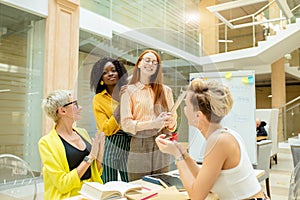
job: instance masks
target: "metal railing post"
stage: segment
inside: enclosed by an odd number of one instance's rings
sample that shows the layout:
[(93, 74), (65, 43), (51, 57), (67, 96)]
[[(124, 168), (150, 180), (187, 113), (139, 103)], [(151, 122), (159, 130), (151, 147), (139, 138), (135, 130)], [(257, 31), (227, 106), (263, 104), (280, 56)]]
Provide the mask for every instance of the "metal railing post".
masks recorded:
[[(252, 46), (255, 47), (255, 43), (256, 39), (255, 34), (255, 26), (253, 23), (252, 27), (253, 41), (253, 42)], [(254, 23), (255, 18), (253, 14), (252, 17), (252, 22)]]

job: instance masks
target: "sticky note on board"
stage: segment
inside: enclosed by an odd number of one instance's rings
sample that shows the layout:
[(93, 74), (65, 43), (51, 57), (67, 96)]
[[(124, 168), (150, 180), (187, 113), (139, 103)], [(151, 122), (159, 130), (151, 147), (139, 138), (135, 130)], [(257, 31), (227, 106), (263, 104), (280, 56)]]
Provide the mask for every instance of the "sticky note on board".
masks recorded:
[(254, 79), (253, 76), (248, 76), (248, 83), (253, 84), (254, 83)]
[(248, 77), (244, 77), (242, 80), (242, 81), (244, 84), (248, 84)]
[(253, 84), (254, 83), (254, 79), (253, 76), (247, 76), (249, 77), (244, 77), (242, 80), (243, 83), (246, 84)]
[(226, 79), (230, 79), (232, 77), (232, 73), (230, 72), (226, 72), (225, 77)]

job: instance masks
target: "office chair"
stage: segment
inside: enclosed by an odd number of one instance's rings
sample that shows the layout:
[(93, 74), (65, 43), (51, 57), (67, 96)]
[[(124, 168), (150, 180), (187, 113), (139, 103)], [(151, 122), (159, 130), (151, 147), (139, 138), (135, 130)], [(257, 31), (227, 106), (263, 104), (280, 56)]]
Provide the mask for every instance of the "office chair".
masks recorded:
[(1, 154), (0, 157), (0, 200), (11, 200), (16, 199), (29, 200), (37, 200), (36, 196), (37, 190), (36, 182), (34, 178), (35, 177), (29, 165), (25, 161), (18, 157), (14, 155), (10, 154)]
[(289, 191), (289, 195), (288, 200), (300, 200), (300, 162), (298, 162), (298, 163), (294, 169), (293, 170), (291, 174), (290, 184)]
[(260, 169), (265, 171), (265, 174), (258, 179), (260, 183), (261, 182), (264, 180), (265, 180), (267, 194), (271, 199), (270, 186), (269, 182), (270, 166), (270, 158), (272, 146), (272, 141), (270, 140), (262, 140), (264, 141), (257, 142), (257, 165), (253, 165), (254, 168), (256, 169)]
[(291, 149), (292, 157), (294, 166), (295, 168), (298, 163), (299, 163), (300, 159), (300, 144), (292, 144), (290, 145)]

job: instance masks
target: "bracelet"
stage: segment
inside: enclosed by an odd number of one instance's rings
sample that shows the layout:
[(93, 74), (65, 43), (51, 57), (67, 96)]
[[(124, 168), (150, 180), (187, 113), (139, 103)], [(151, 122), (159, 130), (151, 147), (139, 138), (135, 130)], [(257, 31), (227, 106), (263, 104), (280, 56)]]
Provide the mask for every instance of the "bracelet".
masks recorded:
[(182, 155), (179, 156), (179, 157), (175, 159), (175, 163), (176, 165), (179, 161), (184, 160), (184, 156)]
[(90, 165), (92, 164), (93, 160), (94, 159), (89, 158), (91, 157), (85, 156), (83, 160), (84, 161)]
[(94, 159), (93, 160), (97, 158), (98, 157), (91, 153), (89, 154), (93, 157), (90, 159)]
[(189, 155), (188, 152), (186, 150), (186, 152), (182, 154), (182, 156), (185, 160)]

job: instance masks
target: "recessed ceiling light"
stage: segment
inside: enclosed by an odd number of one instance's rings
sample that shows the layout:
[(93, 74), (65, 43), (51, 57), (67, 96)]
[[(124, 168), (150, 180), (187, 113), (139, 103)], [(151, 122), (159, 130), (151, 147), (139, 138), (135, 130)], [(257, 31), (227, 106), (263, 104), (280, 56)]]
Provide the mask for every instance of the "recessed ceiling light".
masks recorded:
[(8, 92), (12, 90), (9, 89), (0, 89), (0, 92)]

